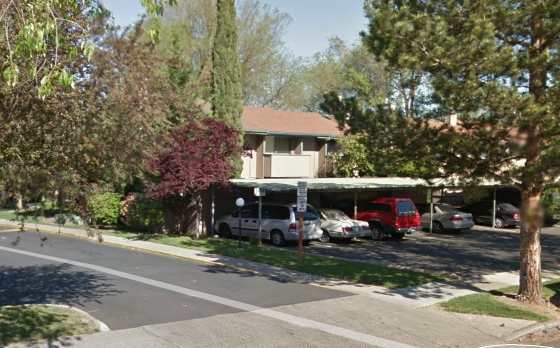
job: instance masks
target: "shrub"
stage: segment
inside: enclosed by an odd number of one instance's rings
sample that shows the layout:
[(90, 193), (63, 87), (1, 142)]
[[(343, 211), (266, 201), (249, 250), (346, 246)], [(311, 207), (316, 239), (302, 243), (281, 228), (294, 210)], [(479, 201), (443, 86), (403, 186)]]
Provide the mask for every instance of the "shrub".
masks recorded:
[(152, 231), (159, 228), (163, 224), (164, 220), (163, 209), (162, 202), (134, 195), (129, 195), (121, 204), (121, 209), (122, 221), (126, 226), (139, 232), (142, 231)]
[(262, 241), (261, 237), (257, 236), (254, 236), (249, 238), (249, 241), (251, 245), (259, 247), (262, 245)]
[(94, 195), (89, 199), (88, 204), (88, 208), (92, 214), (93, 221), (100, 225), (117, 225), (120, 214), (120, 202), (122, 198), (122, 194), (109, 192), (105, 193)]

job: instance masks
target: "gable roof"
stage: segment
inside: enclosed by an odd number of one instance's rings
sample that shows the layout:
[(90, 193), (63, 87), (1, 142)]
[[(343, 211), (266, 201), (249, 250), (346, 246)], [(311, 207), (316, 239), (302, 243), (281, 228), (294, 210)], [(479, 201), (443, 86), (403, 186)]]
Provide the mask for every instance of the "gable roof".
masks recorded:
[(324, 116), (318, 113), (275, 110), (270, 108), (246, 106), (243, 109), (242, 118), (243, 126), (246, 133), (252, 133), (276, 135), (294, 135), (333, 138), (338, 138), (340, 135), (337, 122), (332, 119)]

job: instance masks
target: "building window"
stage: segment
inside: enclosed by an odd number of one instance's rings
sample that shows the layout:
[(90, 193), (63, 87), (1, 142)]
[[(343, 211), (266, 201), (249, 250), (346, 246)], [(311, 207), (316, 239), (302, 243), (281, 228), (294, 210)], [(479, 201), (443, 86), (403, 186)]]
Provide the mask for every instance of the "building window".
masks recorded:
[(288, 154), (292, 151), (291, 144), (291, 138), (285, 137), (265, 136), (265, 153), (271, 154), (272, 153)]
[(340, 151), (340, 145), (334, 140), (329, 140), (326, 144), (326, 154), (327, 156), (331, 156), (334, 152)]

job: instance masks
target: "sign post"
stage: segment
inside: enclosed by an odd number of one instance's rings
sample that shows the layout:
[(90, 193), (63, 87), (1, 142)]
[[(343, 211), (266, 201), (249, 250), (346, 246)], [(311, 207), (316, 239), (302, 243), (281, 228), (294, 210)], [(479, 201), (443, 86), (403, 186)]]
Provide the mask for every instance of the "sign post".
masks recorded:
[(307, 209), (307, 182), (300, 181), (302, 182), (298, 182), (297, 201), (297, 210), (299, 213), (299, 228), (298, 251), (298, 259), (300, 263), (303, 262), (303, 235), (304, 217), (304, 213)]

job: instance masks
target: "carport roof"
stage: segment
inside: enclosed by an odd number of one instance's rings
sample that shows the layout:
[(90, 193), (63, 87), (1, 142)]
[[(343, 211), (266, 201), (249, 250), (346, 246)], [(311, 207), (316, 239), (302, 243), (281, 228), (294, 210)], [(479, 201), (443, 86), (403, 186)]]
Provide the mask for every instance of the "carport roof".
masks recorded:
[[(234, 179), (230, 181), (237, 187), (252, 188), (260, 187), (270, 191), (293, 191), (297, 190), (298, 182), (303, 181), (307, 182), (308, 190), (321, 190), (338, 191), (361, 190), (405, 189), (416, 188), (439, 187), (443, 186), (448, 187), (457, 187), (458, 185), (447, 179), (440, 179), (434, 180), (430, 183), (422, 179), (405, 178), (397, 177), (383, 177), (379, 178), (319, 178), (297, 179)], [(485, 180), (480, 186), (487, 187), (508, 187), (511, 185), (503, 185), (498, 182), (489, 180)]]

